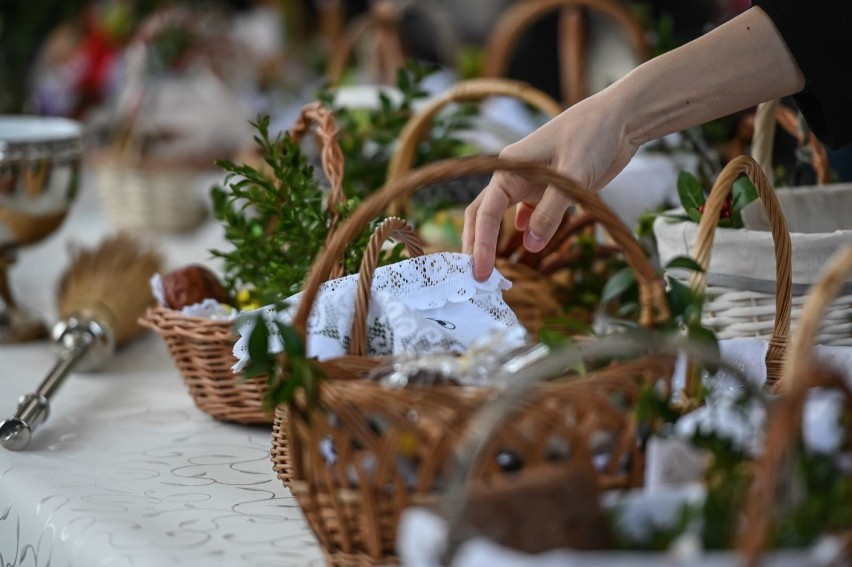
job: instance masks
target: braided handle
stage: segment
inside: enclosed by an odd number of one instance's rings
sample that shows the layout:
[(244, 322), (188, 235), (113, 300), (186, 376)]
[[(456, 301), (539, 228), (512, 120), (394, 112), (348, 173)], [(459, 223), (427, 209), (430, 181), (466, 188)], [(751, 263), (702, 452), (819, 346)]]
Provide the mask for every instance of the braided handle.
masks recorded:
[(776, 100), (761, 103), (758, 107), (755, 118), (752, 148), (752, 155), (771, 179), (772, 175), (772, 157), (775, 127), (776, 123), (797, 140), (800, 146), (805, 145), (811, 146), (812, 154), (811, 164), (815, 171), (818, 184), (824, 184), (829, 180), (830, 167), (826, 150), (823, 144), (818, 140), (813, 132), (808, 132), (806, 138), (796, 112), (781, 104)]
[(349, 355), (364, 356), (367, 351), (367, 316), (373, 279), (383, 244), (390, 238), (405, 244), (409, 257), (413, 258), (423, 255), (423, 242), (411, 226), (402, 219), (395, 217), (388, 217), (375, 229), (366, 249), (360, 266), (352, 328), (350, 336)]
[(291, 136), (297, 141), (302, 140), (311, 129), (312, 125), (316, 126), (315, 133), (321, 147), (321, 163), (323, 171), (330, 184), (330, 190), (327, 200), (327, 208), (331, 219), (330, 231), (334, 230), (339, 220), (338, 206), (346, 202), (346, 197), (342, 188), (344, 169), (344, 158), (336, 137), (339, 130), (332, 110), (319, 102), (313, 102), (304, 106), (290, 131)]
[(326, 280), (336, 260), (346, 245), (359, 233), (363, 226), (377, 216), (395, 199), (408, 196), (418, 188), (460, 176), (488, 173), (497, 170), (508, 172), (530, 180), (553, 186), (564, 192), (596, 219), (610, 234), (617, 245), (624, 251), (625, 259), (633, 270), (639, 284), (641, 317), (640, 323), (648, 327), (669, 320), (670, 315), (664, 292), (664, 284), (648, 261), (642, 248), (631, 232), (603, 202), (598, 196), (585, 190), (569, 179), (541, 164), (511, 161), (495, 157), (473, 157), (438, 162), (419, 168), (396, 180), (388, 183), (362, 203), (340, 227), (336, 233), (327, 243), (324, 251), (315, 261), (304, 289), (302, 301), (294, 319), (294, 325), (304, 337), (308, 318), (321, 283)]
[[(561, 105), (551, 97), (542, 91), (523, 82), (506, 79), (493, 78), (489, 79), (473, 79), (459, 82), (451, 89), (434, 99), (411, 118), (401, 132), (397, 145), (388, 166), (387, 183), (393, 182), (412, 168), (417, 147), (427, 134), (434, 118), (444, 107), (453, 102), (465, 102), (481, 100), (491, 96), (506, 96), (515, 98), (531, 105), (551, 117), (558, 115), (562, 110)], [(390, 211), (395, 214), (403, 214), (409, 208), (407, 201), (394, 203)]]
[(528, 0), (524, 2), (517, 2), (505, 11), (496, 24), (486, 44), (483, 77), (499, 77), (505, 74), (510, 60), (511, 50), (528, 27), (547, 13), (557, 9), (563, 9), (560, 19), (560, 65), (563, 93), (569, 104), (574, 104), (586, 96), (584, 81), (584, 62), (581, 9), (586, 8), (600, 12), (608, 16), (627, 32), (637, 56), (642, 61), (647, 59), (647, 45), (645, 28), (626, 6), (613, 0)]
[[(290, 131), (291, 136), (297, 141), (302, 140), (307, 133), (315, 126), (315, 134), (320, 143), (321, 165), (324, 173), (330, 185), (330, 189), (327, 199), (327, 209), (329, 217), (329, 232), (327, 238), (331, 238), (336, 229), (340, 219), (339, 206), (346, 202), (346, 197), (343, 191), (344, 159), (343, 154), (336, 137), (339, 130), (333, 113), (331, 109), (319, 102), (313, 102), (302, 107), (300, 113)], [(342, 261), (337, 266), (331, 274), (332, 279), (342, 276), (344, 270)]]
[(792, 273), (791, 240), (786, 221), (774, 192), (764, 172), (754, 160), (747, 156), (739, 156), (729, 162), (719, 175), (705, 204), (705, 210), (700, 222), (693, 255), (698, 264), (704, 268), (704, 272), (693, 272), (689, 283), (699, 296), (705, 292), (712, 247), (723, 204), (731, 190), (734, 182), (741, 174), (745, 174), (753, 183), (769, 220), (774, 243), (776, 270), (776, 301), (774, 325), (766, 357), (767, 382), (773, 385), (781, 376), (788, 338), (792, 303)]

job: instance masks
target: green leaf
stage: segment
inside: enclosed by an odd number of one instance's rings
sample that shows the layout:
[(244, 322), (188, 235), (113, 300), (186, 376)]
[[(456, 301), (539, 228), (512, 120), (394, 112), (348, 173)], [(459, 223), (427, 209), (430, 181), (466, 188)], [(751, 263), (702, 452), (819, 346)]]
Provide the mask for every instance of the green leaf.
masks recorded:
[(265, 322), (260, 315), (256, 315), (254, 327), (251, 332), (248, 343), (248, 353), (252, 360), (262, 360), (268, 357), (268, 338), (269, 334)]
[(697, 272), (705, 272), (701, 265), (696, 262), (693, 258), (686, 256), (677, 256), (668, 262), (665, 266), (665, 270), (676, 269), (684, 269)]
[(742, 176), (735, 181), (732, 186), (732, 212), (740, 212), (750, 203), (758, 199), (758, 194), (756, 189), (748, 177)]
[(686, 210), (694, 209), (696, 210), (705, 203), (705, 196), (700, 184), (694, 175), (685, 171), (681, 171), (678, 177), (677, 184), (677, 190), (681, 203)]
[(698, 343), (711, 347), (714, 351), (716, 356), (719, 356), (719, 344), (718, 339), (713, 331), (699, 324), (693, 324), (688, 327), (687, 332), (687, 336)]
[(277, 322), (275, 322), (281, 336), (285, 351), (288, 357), (299, 358), (304, 358), (306, 352), (304, 342), (301, 336), (293, 326)]
[(687, 208), (687, 215), (690, 220), (697, 223), (700, 223), (702, 217), (702, 213), (696, 208)]
[(631, 268), (626, 267), (613, 275), (606, 283), (601, 292), (601, 303), (604, 304), (621, 295), (632, 287), (636, 285), (636, 279)]
[(670, 309), (673, 317), (678, 317), (682, 316), (690, 305), (697, 301), (697, 297), (691, 288), (672, 277), (667, 277), (669, 288), (666, 294)]

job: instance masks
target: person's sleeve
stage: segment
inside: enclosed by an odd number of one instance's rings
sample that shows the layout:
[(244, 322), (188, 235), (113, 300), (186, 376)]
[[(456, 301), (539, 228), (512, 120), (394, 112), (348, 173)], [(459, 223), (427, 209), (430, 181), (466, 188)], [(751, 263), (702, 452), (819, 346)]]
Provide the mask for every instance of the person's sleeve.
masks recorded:
[(796, 61), (805, 78), (806, 84), (804, 90), (795, 96), (798, 105), (810, 127), (821, 141), (833, 148), (849, 144), (852, 140), (852, 46), (852, 0), (752, 0), (752, 5), (762, 8), (772, 20)]

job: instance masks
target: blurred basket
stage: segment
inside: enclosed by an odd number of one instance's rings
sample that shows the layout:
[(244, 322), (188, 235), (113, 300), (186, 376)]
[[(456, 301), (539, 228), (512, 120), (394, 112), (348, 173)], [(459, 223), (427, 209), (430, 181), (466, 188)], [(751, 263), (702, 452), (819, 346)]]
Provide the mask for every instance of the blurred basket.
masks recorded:
[[(572, 256), (568, 249), (574, 236), (590, 231), (595, 221), (581, 212), (573, 217), (567, 215), (557, 232), (543, 251), (533, 254), (523, 249), (522, 234), (513, 228), (503, 231), (497, 251), (497, 269), (512, 282), (514, 287), (504, 294), (504, 298), (527, 330), (535, 335), (546, 320), (554, 319), (564, 315), (560, 293), (554, 274), (569, 269)], [(455, 102), (476, 101), (495, 96), (512, 97), (533, 106), (552, 118), (562, 111), (560, 104), (541, 91), (522, 82), (494, 78), (469, 80), (457, 83), (452, 89), (432, 100), (410, 119), (400, 135), (397, 148), (389, 164), (387, 179), (389, 184), (398, 179), (411, 169), (418, 145), (427, 133), (432, 121), (444, 107)], [(490, 180), (490, 172), (476, 175), (452, 178), (425, 187), (415, 195), (401, 199), (392, 204), (391, 211), (397, 214), (404, 214), (419, 201), (418, 196), (424, 193), (442, 197), (444, 201), (468, 205)], [(605, 256), (612, 251), (612, 247), (598, 245), (596, 253)]]
[[(816, 283), (809, 292), (800, 316), (798, 327), (790, 345), (790, 355), (781, 380), (775, 388), (783, 394), (771, 411), (767, 428), (765, 448), (757, 463), (755, 477), (745, 509), (745, 518), (749, 529), (744, 533), (740, 543), (745, 553), (747, 565), (755, 567), (759, 564), (759, 557), (768, 542), (770, 525), (783, 483), (788, 481), (788, 473), (796, 468), (791, 461), (802, 438), (804, 408), (807, 396), (813, 388), (834, 388), (842, 393), (847, 414), (844, 422), (848, 441), (852, 436), (852, 428), (847, 418), (852, 412), (852, 387), (835, 372), (822, 365), (813, 355), (813, 347), (817, 338), (820, 320), (831, 310), (832, 301), (840, 294), (844, 283), (852, 277), (852, 243), (836, 253), (827, 264)], [(833, 565), (848, 564), (852, 559), (852, 532), (847, 531), (843, 536), (846, 542), (842, 557), (834, 558)], [(852, 475), (847, 466), (846, 473)], [(845, 427), (840, 422), (837, 427)]]
[(169, 166), (163, 167), (136, 165), (117, 158), (103, 160), (94, 169), (100, 193), (111, 221), (117, 229), (180, 232), (195, 228), (207, 217), (208, 211), (205, 202), (197, 191), (202, 170)]
[[(272, 423), (273, 415), (264, 410), (262, 397), (265, 390), (265, 380), (261, 378), (245, 381), (231, 369), (236, 360), (231, 351), (237, 340), (230, 321), (220, 321), (188, 316), (172, 309), (158, 307), (150, 309), (140, 322), (162, 336), (197, 406), (216, 419), (241, 423)], [(328, 210), (337, 211), (337, 204), (345, 200), (342, 190), (343, 157), (335, 139), (337, 128), (332, 112), (318, 103), (312, 103), (303, 108), (291, 131), (293, 138), (300, 139), (315, 125), (321, 148), (322, 169), (331, 186), (328, 199)], [(329, 237), (334, 233), (338, 221), (336, 213), (330, 220)], [(335, 274), (341, 269), (339, 263), (335, 268)]]
[[(298, 501), (331, 566), (394, 564), (397, 526), (401, 512), (410, 505), (437, 502), (458, 435), (475, 412), (494, 394), (494, 389), (446, 386), (406, 389), (387, 389), (373, 381), (362, 380), (366, 371), (380, 362), (375, 358), (350, 356), (321, 363), (327, 378), (318, 384), (317, 405), (309, 404), (303, 392), (297, 392), (295, 400), (277, 409), (271, 456), (275, 471)], [(626, 487), (642, 483), (642, 447), (630, 407), (642, 385), (664, 379), (669, 390), (674, 357), (651, 355), (627, 362), (616, 362), (586, 379), (541, 385), (534, 393), (535, 400), (504, 434), (506, 446), (529, 470), (547, 467), (560, 447), (576, 447), (575, 436), (592, 436), (597, 427), (612, 433), (598, 479), (603, 487)], [(438, 162), (413, 171), (389, 184), (366, 200), (340, 228), (311, 269), (293, 325), (303, 335), (319, 287), (347, 243), (359, 233), (363, 225), (393, 202), (421, 187), (455, 177), (500, 170), (562, 189), (608, 230), (634, 270), (640, 285), (641, 323), (647, 328), (670, 319), (663, 283), (648, 262), (643, 251), (631, 233), (597, 197), (541, 164), (514, 163), (491, 156)], [(356, 298), (356, 309), (365, 314), (367, 295)], [(364, 316), (353, 321), (353, 344), (356, 330), (365, 326)], [(322, 447), (334, 446), (337, 457), (328, 460)], [(495, 462), (486, 473), (503, 474)], [(362, 371), (350, 370), (359, 362)], [(587, 381), (593, 386), (576, 386)]]
[(559, 84), (563, 99), (569, 107), (588, 96), (587, 80), (592, 68), (586, 61), (585, 39), (588, 35), (588, 12), (594, 12), (610, 19), (629, 40), (637, 63), (644, 62), (648, 57), (648, 52), (645, 27), (629, 7), (615, 0), (528, 0), (515, 3), (506, 9), (495, 24), (487, 42), (483, 67), (483, 77), (503, 77), (511, 62), (512, 50), (519, 42), (525, 32), (530, 33), (533, 24), (550, 12), (559, 11)]

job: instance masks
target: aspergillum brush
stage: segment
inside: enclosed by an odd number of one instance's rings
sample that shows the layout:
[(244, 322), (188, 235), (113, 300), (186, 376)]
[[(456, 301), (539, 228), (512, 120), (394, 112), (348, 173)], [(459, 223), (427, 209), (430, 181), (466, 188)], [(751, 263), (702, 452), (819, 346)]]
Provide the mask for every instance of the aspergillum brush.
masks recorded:
[(15, 415), (0, 423), (0, 444), (11, 450), (22, 450), (27, 448), (35, 431), (48, 418), (51, 400), (72, 370), (91, 371), (101, 367), (110, 357), (116, 349), (138, 335), (143, 330), (136, 321), (153, 302), (149, 280), (161, 267), (160, 255), (125, 234), (107, 238), (96, 249), (80, 249), (73, 251), (70, 265), (60, 280), (57, 299), (59, 318), (51, 333), (59, 354), (58, 360), (36, 391), (25, 395), (20, 399)]

